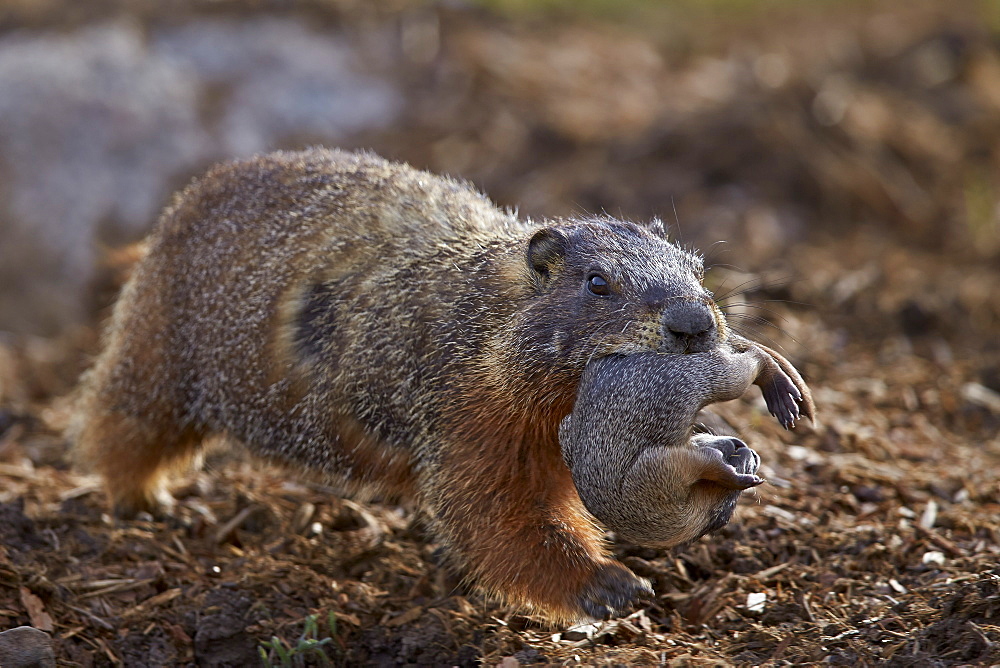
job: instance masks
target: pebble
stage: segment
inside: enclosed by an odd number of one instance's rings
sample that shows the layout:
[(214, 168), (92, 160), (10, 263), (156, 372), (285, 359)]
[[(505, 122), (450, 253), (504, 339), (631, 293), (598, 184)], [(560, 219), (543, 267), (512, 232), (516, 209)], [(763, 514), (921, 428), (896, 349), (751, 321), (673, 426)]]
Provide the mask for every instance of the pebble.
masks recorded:
[(55, 668), (56, 664), (50, 636), (46, 633), (29, 626), (21, 626), (0, 633), (0, 665), (4, 668)]

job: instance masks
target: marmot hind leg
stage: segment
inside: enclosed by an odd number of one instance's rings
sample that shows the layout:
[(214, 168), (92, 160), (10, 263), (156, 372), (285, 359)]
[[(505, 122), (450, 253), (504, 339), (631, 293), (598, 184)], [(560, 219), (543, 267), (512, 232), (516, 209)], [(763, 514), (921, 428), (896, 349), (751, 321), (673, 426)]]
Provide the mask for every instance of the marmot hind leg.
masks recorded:
[(93, 470), (102, 476), (116, 516), (129, 519), (144, 511), (156, 516), (170, 515), (175, 501), (165, 487), (170, 473), (190, 464), (199, 448), (203, 435), (192, 430), (179, 428), (170, 421), (158, 421), (92, 406), (77, 416), (81, 424), (76, 430), (76, 457)]

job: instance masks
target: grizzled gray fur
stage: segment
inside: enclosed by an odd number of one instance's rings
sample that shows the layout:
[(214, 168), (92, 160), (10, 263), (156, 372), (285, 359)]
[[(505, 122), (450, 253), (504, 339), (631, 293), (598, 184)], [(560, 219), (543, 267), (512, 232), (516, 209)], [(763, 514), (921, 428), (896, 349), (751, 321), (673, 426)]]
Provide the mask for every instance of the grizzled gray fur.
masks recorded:
[[(606, 357), (592, 363), (583, 375), (573, 413), (563, 421), (560, 433), (562, 452), (585, 506), (608, 528), (627, 541), (642, 545), (669, 546), (689, 541), (728, 523), (740, 491), (764, 482), (756, 474), (760, 457), (737, 438), (692, 433), (696, 413), (710, 403), (734, 399), (743, 394), (755, 381), (761, 384), (769, 407), (782, 423), (790, 426), (799, 415), (798, 403), (804, 400), (802, 393), (762, 347), (732, 334), (727, 341), (710, 351), (687, 354), (642, 354)], [(805, 397), (804, 411), (811, 416), (811, 400)]]

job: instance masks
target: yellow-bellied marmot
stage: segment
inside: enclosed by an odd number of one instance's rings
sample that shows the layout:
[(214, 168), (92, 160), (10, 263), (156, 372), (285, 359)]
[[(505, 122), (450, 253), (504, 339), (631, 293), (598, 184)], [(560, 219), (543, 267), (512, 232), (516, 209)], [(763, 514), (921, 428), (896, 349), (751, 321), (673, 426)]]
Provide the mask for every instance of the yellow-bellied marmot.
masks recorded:
[[(602, 532), (582, 503), (559, 445), (559, 422), (572, 412), (578, 385), (588, 362), (612, 355), (709, 352), (731, 341), (725, 319), (702, 285), (701, 259), (667, 241), (660, 223), (645, 227), (605, 218), (534, 223), (500, 210), (467, 185), (372, 156), (316, 149), (297, 153), (277, 153), (214, 168), (179, 194), (162, 216), (115, 307), (102, 354), (83, 380), (70, 434), (83, 458), (103, 475), (117, 511), (127, 514), (171, 504), (164, 486), (166, 473), (189, 460), (207, 435), (226, 433), (264, 457), (304, 466), (341, 483), (417, 498), (430, 517), (431, 528), (459, 569), (487, 592), (562, 620), (614, 614), (648, 591), (648, 584), (608, 555)], [(805, 413), (812, 411), (805, 386), (797, 379)]]

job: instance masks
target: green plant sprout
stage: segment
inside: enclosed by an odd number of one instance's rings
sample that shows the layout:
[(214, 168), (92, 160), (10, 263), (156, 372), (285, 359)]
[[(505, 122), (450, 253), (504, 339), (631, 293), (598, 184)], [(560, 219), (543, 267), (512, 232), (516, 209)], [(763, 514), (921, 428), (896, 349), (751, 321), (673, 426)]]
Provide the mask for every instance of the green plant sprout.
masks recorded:
[(305, 619), (303, 632), (298, 638), (294, 647), (290, 645), (277, 636), (273, 636), (269, 641), (261, 642), (257, 648), (264, 668), (301, 668), (307, 665), (305, 661), (309, 658), (317, 659), (322, 665), (332, 665), (330, 659), (322, 648), (333, 641), (337, 633), (337, 620), (335, 611), (329, 611), (326, 619), (328, 635), (321, 639), (317, 637), (320, 632), (316, 614), (308, 615)]

